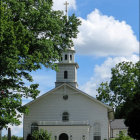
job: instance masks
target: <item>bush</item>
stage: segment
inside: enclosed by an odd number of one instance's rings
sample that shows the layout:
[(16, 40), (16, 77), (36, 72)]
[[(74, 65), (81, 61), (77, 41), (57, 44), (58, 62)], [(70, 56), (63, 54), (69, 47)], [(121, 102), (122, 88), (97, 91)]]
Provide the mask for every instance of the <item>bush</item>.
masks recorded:
[(28, 140), (33, 140), (33, 138), (31, 134), (28, 134), (27, 138), (25, 139)]
[(40, 129), (42, 130), (37, 131), (39, 130), (33, 132), (31, 139), (32, 140), (51, 140), (51, 134), (49, 134), (46, 130)]
[[(23, 140), (23, 138), (22, 137), (14, 136), (15, 135), (11, 136), (11, 140)], [(2, 140), (8, 140), (8, 138), (5, 134), (2, 138)]]
[(125, 136), (123, 132), (122, 131), (119, 135), (119, 137), (111, 139), (109, 140), (134, 140), (129, 136)]

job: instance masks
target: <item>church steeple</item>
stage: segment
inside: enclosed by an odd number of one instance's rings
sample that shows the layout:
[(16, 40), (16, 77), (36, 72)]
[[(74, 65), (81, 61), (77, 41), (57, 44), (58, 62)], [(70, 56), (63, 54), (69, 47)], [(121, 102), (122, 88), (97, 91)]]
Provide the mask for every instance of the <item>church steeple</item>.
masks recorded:
[[(75, 63), (75, 59), (74, 57), (75, 51), (73, 47), (70, 48), (66, 50), (68, 51), (63, 52), (62, 55), (61, 60), (58, 64), (58, 69), (59, 69), (56, 73), (56, 80), (55, 85), (56, 87), (64, 83), (70, 84), (71, 85), (77, 88), (78, 84), (77, 83), (77, 68), (79, 67), (77, 63)], [(66, 10), (67, 22), (68, 20), (68, 7), (67, 7), (69, 3), (66, 1), (64, 5), (66, 5), (66, 9), (65, 12)]]
[(61, 60), (58, 64), (58, 69), (59, 69), (56, 73), (56, 80), (55, 85), (56, 87), (64, 83), (70, 84), (71, 85), (77, 88), (78, 87), (77, 80), (77, 68), (79, 67), (77, 63), (75, 63), (75, 57), (74, 59), (75, 50), (73, 49), (68, 49), (67, 51), (62, 53), (62, 57)]

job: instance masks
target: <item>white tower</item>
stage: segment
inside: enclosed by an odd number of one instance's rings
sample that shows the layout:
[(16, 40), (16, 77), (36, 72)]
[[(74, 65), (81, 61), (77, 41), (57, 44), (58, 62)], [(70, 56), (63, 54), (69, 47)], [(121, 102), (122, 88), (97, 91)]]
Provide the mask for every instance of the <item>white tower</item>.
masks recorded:
[(79, 68), (78, 64), (76, 62), (75, 64), (74, 57), (75, 51), (72, 47), (71, 49), (69, 49), (65, 52), (62, 53), (62, 57), (60, 62), (58, 63), (58, 67), (59, 71), (56, 72), (56, 80), (55, 85), (56, 87), (64, 83), (67, 83), (77, 88), (78, 87), (77, 80), (77, 68)]
[[(75, 51), (73, 47), (69, 48), (71, 49), (67, 49), (67, 51), (62, 53), (62, 57), (60, 62), (58, 63), (58, 67), (59, 71), (56, 72), (56, 78), (55, 87), (56, 87), (64, 83), (67, 83), (77, 88), (78, 87), (77, 80), (77, 68), (79, 68), (78, 64), (76, 63), (75, 63), (74, 59), (75, 61), (74, 57)], [(65, 10), (67, 18), (67, 22), (68, 20), (68, 7), (69, 3), (67, 1), (63, 4), (66, 6), (66, 10)]]

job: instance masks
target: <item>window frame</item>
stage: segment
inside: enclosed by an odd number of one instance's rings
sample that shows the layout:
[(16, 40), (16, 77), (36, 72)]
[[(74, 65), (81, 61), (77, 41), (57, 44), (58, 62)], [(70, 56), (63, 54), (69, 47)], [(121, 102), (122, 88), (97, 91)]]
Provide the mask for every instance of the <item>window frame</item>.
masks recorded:
[(64, 71), (64, 79), (68, 79), (68, 71)]
[(68, 55), (66, 53), (65, 55), (65, 60), (69, 59), (68, 58)]
[(38, 125), (37, 123), (32, 123), (31, 126), (31, 135), (34, 131), (38, 131), (39, 130)]
[(101, 140), (101, 128), (100, 123), (96, 122), (95, 124), (94, 122), (94, 134), (93, 139), (96, 140)]
[(69, 113), (67, 112), (63, 112), (62, 115), (62, 121), (64, 122), (69, 121)]
[(70, 53), (70, 59), (72, 62), (72, 55)]
[(101, 136), (94, 136), (94, 140), (101, 140)]

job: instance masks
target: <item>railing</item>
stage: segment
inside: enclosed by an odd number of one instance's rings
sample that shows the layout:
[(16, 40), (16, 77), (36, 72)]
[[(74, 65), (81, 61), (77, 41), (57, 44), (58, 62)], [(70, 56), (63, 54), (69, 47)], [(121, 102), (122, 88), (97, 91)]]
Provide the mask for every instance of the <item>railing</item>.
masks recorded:
[(64, 121), (65, 122), (61, 121), (41, 121), (40, 120), (39, 125), (89, 125), (89, 121), (66, 121), (68, 122)]

